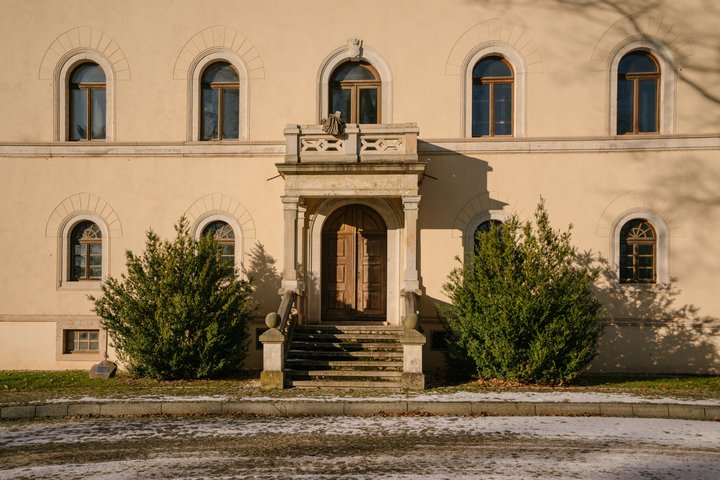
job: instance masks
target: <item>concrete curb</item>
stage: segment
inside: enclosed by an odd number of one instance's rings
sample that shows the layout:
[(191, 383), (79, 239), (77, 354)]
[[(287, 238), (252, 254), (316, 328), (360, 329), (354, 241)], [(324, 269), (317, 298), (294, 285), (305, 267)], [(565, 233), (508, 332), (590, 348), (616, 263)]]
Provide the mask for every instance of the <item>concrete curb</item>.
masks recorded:
[(628, 417), (720, 421), (720, 406), (678, 404), (565, 402), (495, 402), (489, 401), (429, 402), (409, 400), (395, 401), (339, 401), (281, 400), (266, 401), (243, 400), (227, 402), (122, 402), (94, 403), (67, 403), (7, 406), (0, 408), (0, 419), (7, 420), (77, 416), (105, 416), (184, 415), (210, 415), (233, 414), (265, 416), (365, 416), (390, 415), (492, 416), (587, 416)]

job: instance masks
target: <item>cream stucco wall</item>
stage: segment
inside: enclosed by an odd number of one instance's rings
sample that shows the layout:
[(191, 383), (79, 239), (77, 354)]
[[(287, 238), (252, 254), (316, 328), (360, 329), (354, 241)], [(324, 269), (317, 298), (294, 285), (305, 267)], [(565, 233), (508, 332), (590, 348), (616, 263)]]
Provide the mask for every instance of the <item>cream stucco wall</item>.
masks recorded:
[[(234, 213), (241, 228), (245, 267), (262, 246), (263, 267), (271, 280), (261, 287), (259, 316), (276, 307), (284, 256), (282, 196), (286, 186), (275, 165), (285, 159), (284, 126), (319, 122), (319, 79), (324, 61), (354, 37), (387, 67), (385, 96), (391, 101), (384, 121), (417, 123), (420, 133), (418, 160), (427, 163), (418, 223), (418, 267), (423, 297), (420, 308), (429, 331), (440, 328), (434, 304), (446, 300), (441, 287), (463, 253), (472, 222), (492, 211), (529, 218), (542, 195), (556, 228), (574, 224), (573, 237), (579, 248), (613, 260), (612, 225), (624, 212), (653, 211), (669, 225), (667, 270), (675, 290), (634, 291), (617, 286), (604, 290), (609, 328), (597, 369), (714, 372), (720, 371), (720, 301), (715, 293), (720, 264), (717, 238), (720, 215), (717, 186), (720, 182), (720, 59), (717, 54), (719, 7), (701, 0), (637, 4), (637, 10), (620, 1), (580, 6), (557, 0), (494, 2), (483, 1), (369, 0), (359, 5), (322, 1), (219, 1), (208, 4), (192, 0), (103, 2), (6, 0), (0, 4), (0, 218), (0, 368), (57, 369), (83, 363), (56, 359), (57, 315), (92, 319), (87, 295), (100, 292), (96, 284), (82, 290), (62, 283), (62, 225), (75, 215), (94, 214), (108, 221), (106, 274), (117, 276), (124, 271), (124, 251), (141, 252), (148, 227), (164, 237), (173, 235), (173, 225), (184, 212), (194, 221), (212, 212)], [(661, 135), (613, 137), (611, 130), (612, 52), (641, 38), (663, 45), (675, 67), (673, 84), (664, 86), (662, 103), (670, 105)], [(192, 105), (192, 64), (206, 53), (233, 55), (246, 66), (246, 140), (218, 143), (189, 141), (196, 107)], [(516, 92), (516, 127), (524, 123), (523, 137), (467, 139), (465, 135), (467, 63), (477, 52), (492, 50), (515, 51), (524, 89)], [(99, 52), (111, 63), (114, 141), (72, 143), (55, 138), (63, 119), (58, 101), (65, 84), (57, 76), (66, 57), (85, 51)], [(666, 346), (668, 337), (696, 347), (659, 359), (643, 352)], [(441, 361), (427, 346), (431, 367)], [(259, 366), (255, 351), (248, 365)]]

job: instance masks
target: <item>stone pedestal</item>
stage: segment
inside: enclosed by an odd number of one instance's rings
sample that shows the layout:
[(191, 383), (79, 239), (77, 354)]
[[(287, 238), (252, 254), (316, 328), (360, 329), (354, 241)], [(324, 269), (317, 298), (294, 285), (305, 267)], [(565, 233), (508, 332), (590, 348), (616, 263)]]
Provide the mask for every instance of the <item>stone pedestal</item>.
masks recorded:
[(425, 382), (422, 365), (422, 353), (423, 346), (426, 342), (425, 336), (416, 330), (409, 329), (400, 337), (400, 341), (403, 345), (403, 373), (402, 380), (404, 388), (412, 390), (421, 390), (425, 388)]
[(265, 390), (272, 389), (283, 389), (285, 377), (284, 370), (284, 347), (285, 339), (283, 334), (276, 328), (271, 328), (260, 336), (259, 340), (263, 343), (263, 370), (260, 377), (261, 389)]

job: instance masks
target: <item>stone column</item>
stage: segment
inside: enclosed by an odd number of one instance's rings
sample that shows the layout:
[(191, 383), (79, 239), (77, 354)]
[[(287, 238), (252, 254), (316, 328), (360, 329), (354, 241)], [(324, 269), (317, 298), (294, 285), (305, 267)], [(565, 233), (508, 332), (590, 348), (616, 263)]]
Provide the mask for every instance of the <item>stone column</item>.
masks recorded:
[(297, 228), (296, 224), (298, 212), (298, 202), (299, 198), (294, 196), (283, 196), (281, 199), (283, 203), (284, 217), (284, 223), (283, 236), (284, 242), (283, 265), (283, 271), (281, 285), (282, 292), (290, 290), (297, 292), (298, 286), (296, 260), (297, 236)]
[[(417, 267), (417, 225), (419, 210), (419, 203), (422, 196), (405, 196), (402, 198), (404, 211), (404, 232), (405, 268), (403, 282), (403, 295), (410, 293), (420, 295), (419, 282), (419, 277)], [(405, 312), (407, 314), (416, 312)]]
[(307, 207), (304, 203), (299, 203), (297, 209), (298, 213), (297, 220), (297, 226), (296, 237), (297, 241), (296, 250), (296, 268), (298, 283), (298, 287), (301, 293), (305, 290), (306, 254), (306, 242), (305, 223)]

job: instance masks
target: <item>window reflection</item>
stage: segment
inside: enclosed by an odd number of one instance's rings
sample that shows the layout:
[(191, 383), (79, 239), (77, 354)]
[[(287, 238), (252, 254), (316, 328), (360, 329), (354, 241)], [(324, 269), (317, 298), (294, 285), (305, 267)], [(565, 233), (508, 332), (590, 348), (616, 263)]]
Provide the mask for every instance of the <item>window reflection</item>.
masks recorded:
[(472, 90), (472, 133), (474, 137), (481, 136), (512, 135), (513, 107), (513, 72), (506, 60), (498, 56), (490, 56), (482, 59), (473, 67)]
[(201, 88), (201, 115), (200, 140), (210, 140), (235, 139), (239, 138), (239, 77), (233, 66), (226, 62), (215, 62), (208, 67), (202, 75)]
[(348, 123), (375, 124), (380, 122), (380, 105), (381, 83), (379, 74), (368, 62), (347, 62), (339, 66), (333, 73), (330, 80), (330, 98), (329, 104), (331, 110), (327, 113), (342, 112), (342, 119)]
[(104, 71), (95, 63), (83, 63), (71, 73), (69, 85), (69, 140), (77, 141), (82, 140), (97, 140), (106, 138), (106, 81)]

